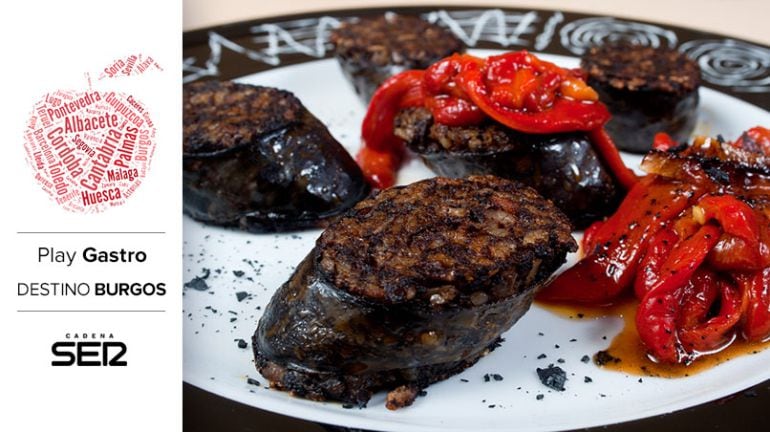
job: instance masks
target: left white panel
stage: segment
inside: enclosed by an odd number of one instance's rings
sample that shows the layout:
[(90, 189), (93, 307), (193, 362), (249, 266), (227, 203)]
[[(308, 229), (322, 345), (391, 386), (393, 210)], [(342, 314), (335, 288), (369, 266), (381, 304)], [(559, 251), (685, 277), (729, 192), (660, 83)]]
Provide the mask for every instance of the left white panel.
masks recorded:
[(0, 372), (3, 376), (0, 431), (181, 431), (181, 291), (181, 92), (182, 2), (139, 0), (116, 2), (71, 0), (66, 2), (30, 1), (5, 3), (0, 14), (0, 93), (0, 233), (0, 320)]

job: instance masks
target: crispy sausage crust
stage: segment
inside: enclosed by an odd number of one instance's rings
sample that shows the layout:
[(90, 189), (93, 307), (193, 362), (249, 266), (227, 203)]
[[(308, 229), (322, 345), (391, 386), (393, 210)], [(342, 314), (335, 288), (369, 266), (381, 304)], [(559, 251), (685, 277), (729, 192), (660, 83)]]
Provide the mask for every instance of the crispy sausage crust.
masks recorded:
[(603, 87), (633, 91), (651, 91), (683, 96), (697, 89), (700, 84), (700, 70), (696, 62), (677, 50), (663, 47), (656, 48), (625, 43), (603, 45), (592, 47), (584, 56), (581, 61), (581, 66), (592, 82), (599, 83)]
[(481, 302), (484, 298), (497, 299), (512, 295), (540, 282), (555, 269), (551, 261), (543, 266), (547, 274), (538, 270), (544, 260), (549, 261), (574, 247), (568, 220), (548, 201), (542, 198), (531, 188), (493, 176), (471, 176), (467, 180), (439, 178), (381, 192), (377, 197), (362, 202), (323, 233), (318, 242), (321, 270), (339, 288), (375, 301), (394, 303), (409, 301), (416, 297), (429, 301), (452, 304), (458, 301)]
[(447, 30), (437, 25), (429, 23), (415, 16), (387, 14), (377, 17), (345, 22), (331, 33), (330, 40), (334, 46), (335, 54), (345, 75), (352, 83), (356, 91), (364, 102), (368, 103), (377, 87), (387, 78), (408, 69), (425, 69), (433, 63), (452, 54), (464, 51), (464, 44)]
[(654, 48), (622, 43), (605, 45), (592, 48), (582, 59), (581, 66), (587, 77), (587, 83), (598, 92), (600, 100), (607, 105), (612, 117), (605, 127), (614, 140), (619, 149), (637, 153), (645, 153), (651, 149), (654, 135), (659, 132), (667, 132), (677, 141), (687, 140), (697, 121), (697, 107), (699, 102), (700, 70), (696, 62), (677, 50), (662, 47)]
[(252, 144), (264, 135), (284, 129), (298, 122), (303, 115), (305, 110), (301, 103), (292, 93), (274, 88), (248, 85), (233, 82), (207, 81), (185, 85), (183, 91), (183, 152), (187, 154), (207, 153), (236, 148), (243, 145)]

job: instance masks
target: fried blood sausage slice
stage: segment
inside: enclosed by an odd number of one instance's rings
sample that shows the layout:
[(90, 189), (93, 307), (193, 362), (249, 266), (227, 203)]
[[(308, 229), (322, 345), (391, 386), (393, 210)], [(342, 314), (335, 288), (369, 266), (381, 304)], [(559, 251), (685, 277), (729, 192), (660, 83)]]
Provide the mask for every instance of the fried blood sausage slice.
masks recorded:
[(309, 112), (292, 93), (277, 89), (230, 82), (209, 81), (185, 85), (183, 125), (184, 211), (194, 218), (212, 224), (237, 227), (248, 231), (259, 232), (300, 229), (321, 226), (327, 218), (334, 216), (351, 207), (368, 194), (368, 187), (356, 163), (339, 143), (333, 138), (324, 125)]
[(500, 335), (511, 327), (530, 307), (534, 293), (576, 247), (566, 217), (533, 190), (517, 183), (491, 176), (478, 176), (465, 179), (436, 178), (386, 190), (364, 201), (329, 226), (289, 280), (276, 292), (265, 310), (253, 338), (256, 367), (273, 387), (313, 400), (335, 400), (364, 406), (375, 391), (390, 390), (387, 407), (394, 409), (409, 405), (420, 389), (458, 373), (471, 366), (500, 343)]

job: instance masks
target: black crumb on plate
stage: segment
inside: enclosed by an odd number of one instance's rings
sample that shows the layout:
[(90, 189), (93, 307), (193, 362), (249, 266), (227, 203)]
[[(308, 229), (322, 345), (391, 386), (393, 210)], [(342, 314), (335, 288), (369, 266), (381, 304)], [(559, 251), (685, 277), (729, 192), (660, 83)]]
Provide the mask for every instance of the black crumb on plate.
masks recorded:
[(240, 278), (241, 277), (245, 274), (245, 272), (240, 270), (234, 270), (233, 273), (235, 276)]
[(209, 289), (208, 283), (207, 285), (206, 280), (209, 277), (210, 273), (206, 268), (203, 276), (196, 276), (191, 280), (184, 284), (184, 288), (188, 288), (193, 289), (200, 291), (205, 291)]
[(248, 292), (242, 291), (240, 291), (235, 293), (238, 301), (239, 302), (243, 301), (245, 299), (249, 296)]
[(542, 384), (557, 391), (564, 391), (565, 389), (564, 385), (567, 379), (566, 372), (558, 366), (551, 366), (545, 369), (537, 368), (537, 374)]
[(248, 347), (248, 343), (244, 340), (242, 339), (238, 339), (236, 340), (238, 348), (244, 349)]
[(590, 356), (586, 355), (585, 355), (581, 358), (581, 362), (585, 363), (589, 363), (590, 361)]
[(594, 363), (599, 366), (603, 366), (610, 363), (617, 363), (621, 362), (621, 359), (613, 356), (606, 350), (598, 351), (594, 356)]
[(539, 401), (544, 399), (544, 395), (542, 394), (538, 394), (537, 396), (536, 394), (536, 399)]
[(496, 381), (503, 381), (503, 376), (499, 374), (491, 374), (492, 378)]
[(248, 379), (247, 377), (247, 382), (248, 384), (256, 386), (260, 386), (261, 385), (260, 382), (254, 379), (249, 377)]
[(536, 359), (544, 359), (548, 356), (546, 354), (542, 353), (536, 357), (538, 358)]
[(584, 379), (584, 383), (589, 383), (593, 382), (592, 378), (588, 376), (585, 376)]

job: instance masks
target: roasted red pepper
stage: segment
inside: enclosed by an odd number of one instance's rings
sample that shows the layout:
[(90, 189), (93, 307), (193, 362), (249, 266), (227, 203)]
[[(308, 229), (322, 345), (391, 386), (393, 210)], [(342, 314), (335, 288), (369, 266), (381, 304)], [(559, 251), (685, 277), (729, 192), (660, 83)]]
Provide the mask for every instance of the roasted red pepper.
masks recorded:
[[(525, 51), (518, 51), (483, 59), (465, 54), (456, 54), (440, 61), (423, 71), (407, 71), (388, 79), (374, 94), (362, 127), (363, 150), (357, 158), (366, 176), (375, 187), (382, 188), (389, 187), (395, 180), (395, 173), (402, 157), (403, 145), (393, 134), (393, 120), (400, 109), (407, 107), (420, 106), (428, 108), (437, 123), (453, 126), (473, 125), (490, 118), (517, 131), (534, 134), (546, 134), (577, 131), (589, 131), (592, 143), (602, 159), (624, 188), (629, 189), (636, 183), (637, 177), (624, 164), (612, 141), (602, 128), (610, 116), (605, 106), (599, 102), (597, 93), (584, 82), (579, 72), (565, 69), (544, 61)], [(384, 156), (382, 152), (392, 152), (392, 156)]]
[(664, 132), (660, 132), (655, 134), (652, 148), (659, 151), (666, 151), (677, 146), (676, 141), (668, 134)]
[(733, 144), (735, 146), (739, 148), (746, 148), (755, 151), (759, 150), (766, 155), (770, 155), (770, 129), (758, 126), (748, 130), (737, 139)]
[(754, 275), (750, 277), (744, 277), (740, 279), (740, 283), (744, 286), (748, 296), (748, 304), (746, 314), (746, 321), (743, 329), (743, 333), (746, 338), (751, 341), (765, 341), (770, 339), (770, 268), (766, 268), (762, 272), (758, 272)]
[[(605, 106), (597, 101), (598, 97), (579, 77), (551, 63), (542, 61), (526, 51), (522, 51), (489, 57), (484, 67), (468, 68), (459, 78), (461, 85), (472, 101), (493, 119), (517, 131), (536, 134), (543, 134), (576, 131), (589, 131), (600, 127), (609, 120), (610, 116)], [(562, 85), (567, 89), (578, 87), (574, 92), (575, 96), (584, 98), (565, 97)]]
[(398, 111), (407, 106), (417, 105), (422, 103), (421, 85), (424, 71), (407, 71), (390, 78), (381, 85), (373, 96), (370, 108), (367, 112), (362, 125), (362, 148), (356, 158), (365, 176), (374, 187), (381, 188), (388, 187), (395, 183), (396, 173), (403, 157), (404, 149), (403, 142), (393, 134), (393, 122)]
[[(583, 241), (583, 249), (587, 256), (554, 280), (539, 296), (541, 300), (598, 303), (609, 303), (626, 291), (633, 280), (634, 292), (639, 301), (636, 319), (637, 332), (651, 355), (660, 362), (689, 363), (701, 355), (721, 349), (739, 335), (750, 341), (770, 341), (770, 221), (766, 199), (761, 196), (749, 201), (738, 198), (756, 193), (752, 185), (736, 182), (726, 185), (705, 175), (687, 178), (668, 168), (659, 175), (648, 175), (631, 190), (616, 213), (605, 221), (597, 223), (588, 229)], [(765, 154), (770, 148), (770, 130), (754, 127), (733, 144), (711, 141), (708, 145), (736, 145), (752, 152)], [(678, 145), (665, 135), (656, 136), (656, 150), (667, 151)], [(669, 167), (694, 168), (693, 160), (679, 159), (682, 164)]]
[(642, 260), (638, 269), (634, 285), (634, 291), (637, 298), (643, 298), (658, 281), (661, 269), (667, 257), (679, 239), (676, 233), (671, 229), (667, 227), (657, 232), (651, 237)]
[(648, 239), (662, 227), (662, 223), (674, 217), (689, 205), (689, 196), (666, 182), (660, 182), (647, 178), (636, 185), (629, 193), (616, 212), (606, 222), (600, 222), (598, 228), (588, 228), (592, 232), (584, 240), (584, 251), (588, 255), (553, 281), (539, 296), (540, 300), (597, 304), (611, 303), (633, 284), (641, 256), (646, 247)]
[[(744, 291), (727, 281), (723, 280), (713, 280), (708, 283), (708, 287), (704, 287), (705, 291), (715, 286), (715, 290), (719, 295), (719, 311), (717, 315), (709, 318), (703, 317), (687, 325), (680, 325), (677, 335), (683, 348), (686, 353), (702, 353), (719, 349), (731, 341), (735, 334), (735, 326), (743, 315), (747, 305), (747, 300)], [(703, 291), (693, 290), (684, 301), (699, 301)], [(681, 314), (688, 312), (686, 302)], [(707, 306), (713, 306), (715, 299)]]

